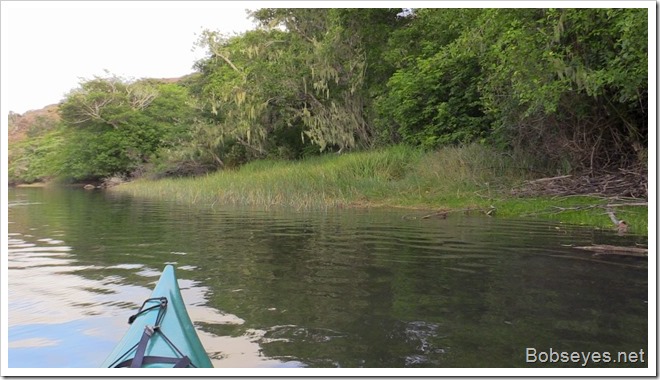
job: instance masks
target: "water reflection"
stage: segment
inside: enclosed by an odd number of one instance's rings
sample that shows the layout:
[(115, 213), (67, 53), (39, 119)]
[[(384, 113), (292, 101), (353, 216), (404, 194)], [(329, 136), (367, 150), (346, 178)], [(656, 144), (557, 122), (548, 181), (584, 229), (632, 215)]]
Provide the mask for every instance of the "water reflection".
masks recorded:
[(189, 313), (216, 367), (475, 367), (524, 366), (524, 347), (533, 346), (582, 351), (636, 351), (647, 346), (647, 262), (638, 258), (601, 257), (573, 249), (571, 245), (645, 243), (645, 237), (619, 237), (611, 233), (528, 220), (506, 220), (467, 216), (423, 220), (409, 217), (410, 213), (390, 210), (342, 210), (334, 212), (293, 212), (282, 210), (228, 209), (133, 200), (104, 193), (49, 189), (18, 189), (10, 191), (9, 232), (9, 317), (10, 367), (93, 367), (100, 363), (126, 330), (126, 318), (147, 298), (165, 264), (175, 264)]

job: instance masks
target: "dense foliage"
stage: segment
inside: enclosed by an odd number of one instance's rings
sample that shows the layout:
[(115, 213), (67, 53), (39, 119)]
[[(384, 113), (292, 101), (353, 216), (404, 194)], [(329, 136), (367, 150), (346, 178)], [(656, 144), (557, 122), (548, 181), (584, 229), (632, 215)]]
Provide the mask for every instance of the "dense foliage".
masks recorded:
[(129, 81), (114, 77), (88, 79), (70, 93), (60, 106), (63, 128), (30, 144), (44, 144), (35, 150), (35, 170), (21, 171), (24, 181), (56, 175), (76, 180), (145, 175), (159, 176), (196, 174), (236, 166), (261, 157), (294, 159), (329, 151), (336, 152), (405, 143), (430, 149), (476, 142), (532, 156), (547, 170), (574, 171), (597, 170), (645, 163), (648, 136), (648, 10), (642, 9), (261, 9), (250, 13), (260, 28), (230, 37), (207, 29), (196, 44), (209, 54), (196, 64), (196, 72), (174, 84), (149, 80)]

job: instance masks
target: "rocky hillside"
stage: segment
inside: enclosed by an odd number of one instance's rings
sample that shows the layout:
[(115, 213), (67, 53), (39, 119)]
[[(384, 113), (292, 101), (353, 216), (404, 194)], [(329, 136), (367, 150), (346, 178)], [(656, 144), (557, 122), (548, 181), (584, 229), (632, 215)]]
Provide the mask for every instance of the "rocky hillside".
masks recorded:
[(37, 110), (31, 110), (21, 114), (10, 112), (8, 123), (8, 146), (10, 151), (12, 145), (29, 137), (40, 134), (56, 127), (60, 120), (57, 103)]
[[(71, 136), (63, 127), (63, 122), (59, 113), (61, 104), (52, 104), (40, 109), (31, 110), (21, 114), (10, 111), (8, 117), (8, 176), (10, 184), (31, 184), (37, 182), (46, 182), (57, 176), (61, 169), (63, 157), (58, 153), (62, 152), (63, 141)], [(176, 83), (187, 77), (179, 78), (147, 78), (139, 80), (151, 83)]]

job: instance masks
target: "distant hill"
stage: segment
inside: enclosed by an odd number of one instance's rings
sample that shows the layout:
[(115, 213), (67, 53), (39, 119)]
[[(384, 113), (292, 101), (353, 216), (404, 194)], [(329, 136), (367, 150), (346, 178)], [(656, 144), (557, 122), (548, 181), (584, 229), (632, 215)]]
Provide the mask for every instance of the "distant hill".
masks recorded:
[(60, 121), (60, 117), (58, 112), (59, 108), (59, 104), (52, 104), (40, 109), (27, 111), (23, 114), (9, 112), (8, 129), (8, 146), (10, 150), (12, 145), (29, 137), (43, 133), (56, 127)]

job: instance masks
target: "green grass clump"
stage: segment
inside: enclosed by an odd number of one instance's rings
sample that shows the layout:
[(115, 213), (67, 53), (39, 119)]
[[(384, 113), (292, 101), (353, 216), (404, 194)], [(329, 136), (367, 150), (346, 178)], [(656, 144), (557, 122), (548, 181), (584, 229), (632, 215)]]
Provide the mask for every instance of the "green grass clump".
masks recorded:
[[(568, 224), (590, 226), (602, 229), (616, 229), (607, 212), (607, 206), (610, 201), (602, 198), (587, 196), (570, 196), (566, 197), (552, 197), (511, 198), (503, 199), (496, 203), (499, 216), (508, 217), (531, 217), (557, 221)], [(648, 207), (642, 206), (613, 207), (618, 219), (625, 220), (629, 227), (629, 233), (648, 235)]]
[(164, 179), (155, 181), (139, 180), (119, 187), (114, 190), (141, 196), (157, 197), (195, 203), (228, 204), (267, 207), (275, 206), (292, 207), (298, 209), (321, 208), (357, 205), (375, 205), (431, 207), (453, 207), (468, 204), (488, 204), (477, 192), (489, 190), (491, 183), (501, 182), (502, 175), (512, 175), (506, 171), (510, 163), (503, 161), (502, 155), (480, 145), (472, 145), (461, 148), (448, 148), (435, 152), (427, 152), (407, 146), (395, 146), (380, 150), (357, 152), (342, 155), (330, 154), (298, 161), (259, 160), (247, 164), (236, 170), (227, 170), (195, 178)]
[(328, 155), (297, 161), (262, 160), (249, 163), (236, 170), (227, 170), (195, 178), (164, 179), (155, 181), (139, 180), (119, 187), (114, 190), (140, 196), (156, 197), (196, 203), (229, 204), (268, 207), (274, 206), (293, 207), (297, 209), (322, 208), (344, 206), (359, 201), (364, 201), (368, 195), (384, 194), (392, 190), (392, 183), (405, 176), (422, 155), (421, 151), (407, 147), (394, 147), (383, 150), (337, 155)]
[[(607, 200), (585, 197), (566, 197), (559, 199), (547, 197), (517, 198), (510, 195), (509, 189), (531, 177), (529, 169), (522, 159), (501, 153), (483, 145), (474, 144), (462, 147), (450, 147), (428, 152), (406, 146), (395, 146), (384, 149), (343, 154), (329, 154), (297, 161), (259, 160), (249, 163), (235, 170), (225, 170), (201, 177), (153, 180), (139, 180), (113, 188), (111, 190), (141, 197), (157, 198), (197, 204), (250, 206), (262, 208), (283, 207), (298, 209), (321, 209), (356, 206), (379, 206), (430, 209), (488, 209), (494, 206), (497, 216), (546, 218), (573, 224), (583, 224), (605, 228), (614, 228), (604, 209)], [(633, 232), (647, 234), (647, 207), (642, 207), (617, 208), (617, 215), (628, 221)]]

